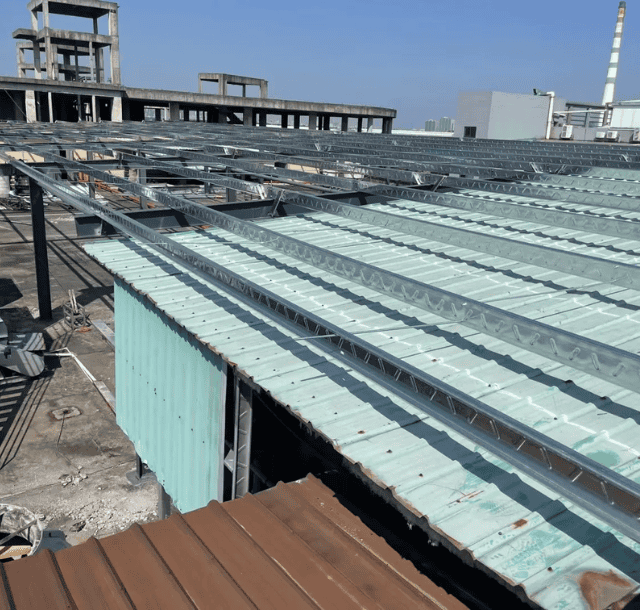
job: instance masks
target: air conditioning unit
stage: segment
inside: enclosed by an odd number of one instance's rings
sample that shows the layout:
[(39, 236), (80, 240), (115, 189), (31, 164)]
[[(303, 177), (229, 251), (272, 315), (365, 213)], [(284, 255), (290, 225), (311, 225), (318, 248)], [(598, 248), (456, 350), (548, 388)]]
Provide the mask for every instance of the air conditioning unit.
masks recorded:
[(572, 139), (573, 135), (573, 125), (564, 125), (561, 130), (560, 139)]
[(619, 139), (619, 132), (617, 131), (607, 131), (606, 138), (607, 140), (612, 141), (618, 141)]
[(606, 137), (606, 131), (597, 131), (595, 135), (595, 140), (604, 140)]

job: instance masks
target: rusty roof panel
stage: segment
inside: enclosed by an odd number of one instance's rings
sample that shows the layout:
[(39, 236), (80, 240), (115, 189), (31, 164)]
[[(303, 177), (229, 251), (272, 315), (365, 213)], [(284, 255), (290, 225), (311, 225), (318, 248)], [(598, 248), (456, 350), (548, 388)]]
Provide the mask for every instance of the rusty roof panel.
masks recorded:
[(134, 608), (201, 609), (216, 607), (236, 610), (297, 608), (328, 609), (439, 609), (464, 610), (465, 606), (436, 586), (344, 507), (319, 480), (310, 475), (305, 481), (278, 485), (270, 490), (224, 504), (213, 502), (203, 509), (150, 524), (132, 526), (128, 531), (100, 540), (94, 540), (53, 553), (47, 550), (22, 560), (0, 564), (0, 610), (130, 610)]

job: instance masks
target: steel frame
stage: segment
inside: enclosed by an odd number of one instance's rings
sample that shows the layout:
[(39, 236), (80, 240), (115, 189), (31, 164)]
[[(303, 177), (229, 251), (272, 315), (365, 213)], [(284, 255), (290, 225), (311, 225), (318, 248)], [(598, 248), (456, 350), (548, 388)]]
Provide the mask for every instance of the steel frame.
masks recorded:
[[(40, 153), (61, 163), (67, 170), (83, 172), (118, 186), (124, 190), (181, 211), (205, 224), (213, 225), (297, 259), (310, 265), (420, 308), (439, 317), (461, 324), (486, 335), (492, 336), (512, 345), (598, 377), (616, 385), (640, 393), (640, 356), (581, 336), (403, 276), (283, 235), (261, 226), (233, 218), (197, 203), (116, 177), (76, 161), (71, 161), (50, 153)], [(567, 258), (571, 265), (593, 279), (608, 283), (608, 265), (601, 265), (599, 259), (591, 271), (583, 259)], [(282, 200), (302, 206), (329, 206), (317, 198), (295, 192), (282, 192)], [(241, 190), (246, 187), (244, 181), (220, 176), (217, 180), (229, 188)], [(528, 255), (542, 264), (544, 256), (537, 250)], [(406, 219), (389, 218), (388, 222), (394, 221), (403, 226), (407, 225)], [(505, 252), (506, 257), (518, 250), (516, 244)], [(255, 185), (256, 192), (261, 192), (263, 186)]]
[[(216, 126), (126, 126), (97, 125), (85, 130), (90, 137), (78, 140), (78, 128), (68, 126), (4, 129), (0, 150), (29, 150), (50, 160), (37, 169), (0, 153), (1, 157), (39, 186), (86, 213), (92, 213), (127, 234), (147, 242), (162, 255), (172, 257), (187, 268), (296, 333), (297, 341), (312, 341), (339, 360), (355, 368), (409, 402), (587, 510), (640, 543), (640, 485), (549, 438), (258, 285), (190, 249), (77, 191), (73, 187), (42, 172), (81, 172), (181, 212), (205, 224), (211, 224), (314, 266), (511, 344), (627, 388), (640, 392), (640, 357), (624, 351), (410, 279), (229, 216), (175, 195), (116, 177), (101, 170), (114, 167), (114, 162), (76, 162), (51, 152), (80, 149), (90, 152), (117, 151), (120, 164), (159, 170), (225, 188), (249, 192), (262, 198), (274, 214), (282, 204), (327, 212), (361, 222), (464, 247), (637, 289), (638, 271), (632, 266), (621, 266), (602, 259), (529, 245), (350, 205), (262, 182), (274, 181), (315, 190), (329, 189), (342, 192), (366, 188), (367, 192), (620, 237), (638, 239), (638, 223), (534, 205), (522, 206), (512, 203), (424, 190), (424, 186), (461, 188), (635, 211), (640, 183), (632, 181), (639, 177), (640, 157), (634, 147), (601, 148), (577, 145), (436, 140), (429, 142), (415, 138), (353, 136), (245, 128), (233, 130)], [(250, 463), (239, 455), (251, 428), (239, 424), (247, 410), (237, 403), (236, 462)], [(242, 494), (249, 478), (234, 474), (234, 493)], [(317, 174), (275, 165), (279, 163), (316, 168)], [(480, 178), (521, 180), (519, 184), (491, 182)], [(142, 152), (156, 156), (150, 159), (134, 154)], [(583, 192), (602, 185), (600, 193)], [(237, 178), (225, 173), (245, 175), (251, 180)], [(35, 140), (25, 144), (25, 134)]]
[(10, 164), (53, 194), (86, 213), (91, 211), (128, 234), (158, 248), (159, 253), (175, 258), (193, 272), (254, 306), (303, 338), (313, 335), (335, 357), (363, 371), (378, 383), (382, 383), (429, 415), (442, 422), (588, 511), (631, 538), (640, 542), (640, 485), (479, 401), (315, 315), (173, 240), (143, 226), (117, 211), (107, 209), (90, 198), (78, 194), (62, 183), (42, 174), (20, 161), (12, 159)]

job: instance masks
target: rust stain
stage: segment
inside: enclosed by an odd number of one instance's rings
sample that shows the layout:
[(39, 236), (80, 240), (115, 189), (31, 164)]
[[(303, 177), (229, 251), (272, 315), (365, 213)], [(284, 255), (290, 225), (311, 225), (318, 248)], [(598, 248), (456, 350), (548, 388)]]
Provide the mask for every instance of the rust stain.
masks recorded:
[(458, 503), (462, 503), (463, 502), (461, 501), (473, 499), (485, 491), (483, 490), (476, 490), (476, 491), (461, 495), (460, 498), (456, 499), (448, 504)]
[(606, 609), (617, 610), (622, 610), (630, 600), (629, 596), (637, 587), (635, 584), (623, 578), (612, 570), (606, 573), (591, 571), (587, 571), (582, 574), (578, 581), (582, 595), (587, 603), (590, 610), (602, 610)]
[(519, 520), (514, 523), (513, 523), (512, 527), (515, 529), (517, 529), (525, 526), (528, 522), (526, 519), (519, 519)]
[(219, 606), (241, 610), (276, 608), (327, 608), (354, 609), (374, 606), (407, 610), (467, 610), (465, 605), (419, 572), (349, 510), (320, 481), (311, 475), (304, 481), (278, 485), (255, 496), (250, 495), (222, 504), (213, 501), (205, 508), (149, 524), (137, 525), (122, 533), (65, 549), (54, 555), (49, 550), (23, 560), (0, 565), (0, 608), (10, 607), (16, 610), (52, 610), (76, 608), (209, 608), (214, 598)]

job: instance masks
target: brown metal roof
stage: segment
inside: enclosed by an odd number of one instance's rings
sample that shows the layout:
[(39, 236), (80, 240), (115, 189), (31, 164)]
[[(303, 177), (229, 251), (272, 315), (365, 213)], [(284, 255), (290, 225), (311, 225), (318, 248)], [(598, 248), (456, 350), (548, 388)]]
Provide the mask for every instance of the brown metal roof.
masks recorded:
[(418, 572), (412, 563), (401, 558), (387, 543), (344, 507), (328, 488), (312, 475), (300, 483), (278, 484), (275, 488), (224, 504), (212, 502), (205, 508), (146, 525), (135, 525), (123, 533), (52, 553), (49, 549), (22, 560), (0, 564), (0, 610), (22, 610), (167, 608), (172, 610), (222, 608), (235, 609), (376, 608), (461, 610), (466, 607)]

